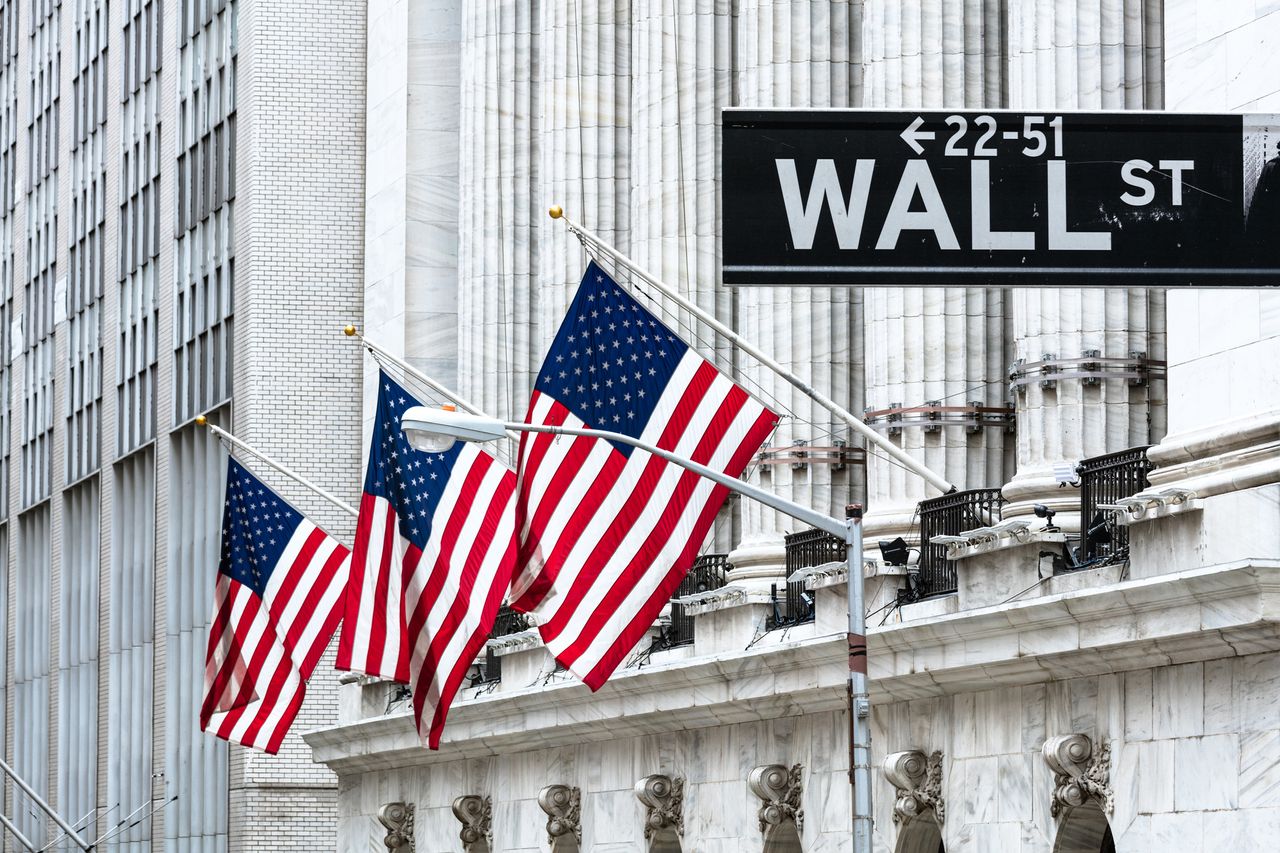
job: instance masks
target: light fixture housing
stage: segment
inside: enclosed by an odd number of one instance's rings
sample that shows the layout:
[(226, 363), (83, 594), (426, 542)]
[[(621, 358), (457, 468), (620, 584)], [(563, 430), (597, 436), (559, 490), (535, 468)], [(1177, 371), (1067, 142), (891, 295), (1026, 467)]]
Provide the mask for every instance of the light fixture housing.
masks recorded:
[(476, 442), (487, 442), (496, 440), (506, 435), (503, 422), (493, 418), (483, 417), (460, 412), (422, 406), (415, 406), (406, 410), (401, 418), (401, 426), (410, 445), (419, 451), (439, 453), (449, 450), (457, 440)]
[(892, 566), (906, 566), (909, 561), (909, 548), (903, 537), (898, 537), (892, 540), (878, 542), (884, 563)]

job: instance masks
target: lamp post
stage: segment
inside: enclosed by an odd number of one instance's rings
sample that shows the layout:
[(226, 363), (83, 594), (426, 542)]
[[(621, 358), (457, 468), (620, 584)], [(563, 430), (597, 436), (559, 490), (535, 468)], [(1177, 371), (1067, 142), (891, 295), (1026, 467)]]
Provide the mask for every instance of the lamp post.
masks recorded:
[(854, 853), (872, 853), (872, 809), (870, 761), (870, 709), (867, 685), (867, 657), (862, 566), (862, 505), (849, 504), (843, 522), (626, 434), (600, 430), (510, 422), (472, 414), (419, 406), (406, 410), (400, 421), (410, 445), (424, 452), (445, 452), (458, 440), (477, 442), (497, 441), (509, 431), (592, 437), (630, 445), (695, 473), (722, 486), (842, 539), (846, 545), (848, 620), (848, 696), (850, 720), (850, 778), (852, 789)]

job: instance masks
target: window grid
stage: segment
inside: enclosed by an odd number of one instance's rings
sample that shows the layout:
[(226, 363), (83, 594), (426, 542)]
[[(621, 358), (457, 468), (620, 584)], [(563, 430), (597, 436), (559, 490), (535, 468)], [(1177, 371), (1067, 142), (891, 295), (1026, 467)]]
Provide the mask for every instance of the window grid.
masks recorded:
[(31, 18), (29, 22), (31, 114), (28, 126), (28, 173), (26, 243), (26, 273), (24, 289), (24, 387), (22, 465), (22, 505), (27, 508), (50, 495), (53, 422), (54, 296), (56, 278), (58, 174), (56, 169), (58, 140), (59, 18), (54, 0), (31, 0)]
[[(153, 689), (154, 672), (155, 466), (152, 448), (146, 448), (121, 460), (115, 467), (115, 497), (112, 513), (111, 612), (109, 644), (107, 767), (107, 802), (120, 803), (121, 814), (131, 814), (152, 797)], [(145, 809), (134, 822), (107, 841), (107, 853), (151, 853), (152, 822)]]
[[(50, 717), (50, 572), (50, 507), (46, 503), (20, 516), (18, 560), (15, 567), (14, 698), (14, 768), (37, 793), (47, 799), (49, 792), (48, 753)], [(22, 833), (31, 839), (44, 839), (43, 815), (26, 795), (15, 788), (13, 818)]]
[[(169, 540), (166, 567), (166, 651), (168, 671), (203, 672), (215, 584), (208, 567), (217, 565), (222, 518), (226, 456), (222, 445), (207, 431), (191, 424), (171, 434), (169, 493), (183, 497), (169, 512)], [(165, 753), (165, 796), (181, 795), (173, 808), (165, 813), (163, 828), (166, 853), (228, 853), (228, 743), (199, 731), (202, 685), (198, 678), (167, 678), (164, 685)], [(226, 425), (226, 408), (210, 416), (213, 422)]]
[(87, 839), (96, 837), (97, 820), (94, 813), (97, 796), (99, 613), (99, 498), (98, 477), (92, 477), (64, 492), (63, 552), (61, 560), (57, 721), (59, 746), (56, 785), (59, 808), (81, 820), (80, 831)]
[(19, 0), (0, 0), (0, 518), (7, 518), (9, 503), (10, 443), (12, 388), (11, 334), (14, 315), (13, 295), (15, 254), (14, 249), (14, 223), (16, 207), (16, 177), (18, 122), (17, 89), (18, 20)]
[(228, 0), (183, 0), (180, 56), (176, 204), (176, 280), (174, 341), (175, 353), (174, 417), (180, 423), (228, 399), (231, 393), (234, 268), (234, 211), (236, 152), (235, 78), (236, 68), (236, 5)]
[(73, 147), (71, 155), (73, 189), (71, 239), (68, 257), (70, 267), (69, 298), (69, 349), (66, 397), (67, 425), (66, 471), (69, 482), (78, 480), (99, 468), (102, 327), (101, 306), (104, 261), (106, 164), (104, 155), (107, 93), (107, 0), (76, 0), (76, 72), (72, 83), (74, 108)]
[(123, 83), (120, 186), (121, 198), (119, 237), (119, 322), (117, 344), (117, 454), (123, 456), (155, 437), (155, 390), (157, 354), (156, 306), (158, 270), (161, 133), (158, 109), (162, 4), (156, 0), (129, 0), (129, 16), (124, 25)]

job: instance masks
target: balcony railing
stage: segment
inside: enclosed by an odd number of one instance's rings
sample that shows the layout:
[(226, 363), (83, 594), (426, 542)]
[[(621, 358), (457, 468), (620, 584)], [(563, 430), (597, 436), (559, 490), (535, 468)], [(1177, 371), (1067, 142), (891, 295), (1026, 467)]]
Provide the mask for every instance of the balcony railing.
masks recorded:
[[(504, 604), (499, 610), (490, 637), (494, 638), (511, 635), (526, 630), (529, 626), (527, 617)], [(472, 685), (497, 682), (501, 677), (501, 659), (490, 647), (486, 649), (481, 661), (479, 677), (472, 681)]]
[(1114, 504), (1121, 499), (1133, 496), (1149, 487), (1147, 476), (1152, 467), (1147, 455), (1148, 446), (1142, 446), (1081, 460), (1077, 468), (1080, 484), (1081, 542), (1076, 563), (1086, 565), (1128, 555), (1128, 528), (1115, 522), (1115, 514), (1098, 510), (1099, 505)]
[(955, 536), (964, 531), (992, 525), (1000, 521), (1000, 511), (1004, 501), (1000, 489), (976, 489), (944, 495), (919, 502), (919, 510), (921, 547), (919, 565), (919, 577), (909, 590), (914, 599), (953, 593), (957, 590), (956, 564), (946, 558), (946, 546), (931, 542), (935, 536)]
[[(812, 529), (785, 536), (785, 556), (786, 572), (788, 577), (800, 569), (817, 566), (833, 562), (844, 562), (847, 557), (847, 547), (841, 539), (818, 529)], [(804, 582), (785, 583), (785, 590), (780, 594), (776, 584), (772, 590), (773, 609), (767, 620), (767, 628), (772, 629), (802, 624), (814, 621), (815, 615), (812, 594), (806, 590)]]
[[(728, 564), (726, 554), (705, 554), (698, 557), (673, 596), (677, 598), (717, 589), (725, 585), (725, 576)], [(687, 614), (685, 606), (672, 602), (670, 614), (670, 625), (662, 634), (657, 644), (657, 648), (672, 648), (694, 643), (694, 618)]]

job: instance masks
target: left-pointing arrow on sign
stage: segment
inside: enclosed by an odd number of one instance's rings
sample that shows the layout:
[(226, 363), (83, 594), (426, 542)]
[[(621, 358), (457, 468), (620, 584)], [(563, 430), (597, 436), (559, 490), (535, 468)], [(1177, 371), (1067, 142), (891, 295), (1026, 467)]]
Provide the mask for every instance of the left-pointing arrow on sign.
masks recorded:
[(924, 150), (919, 141), (927, 141), (935, 139), (936, 134), (932, 131), (920, 131), (919, 129), (923, 122), (923, 117), (917, 116), (911, 124), (902, 132), (901, 137), (913, 150), (917, 155), (923, 154)]

